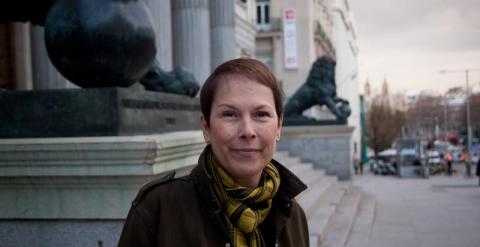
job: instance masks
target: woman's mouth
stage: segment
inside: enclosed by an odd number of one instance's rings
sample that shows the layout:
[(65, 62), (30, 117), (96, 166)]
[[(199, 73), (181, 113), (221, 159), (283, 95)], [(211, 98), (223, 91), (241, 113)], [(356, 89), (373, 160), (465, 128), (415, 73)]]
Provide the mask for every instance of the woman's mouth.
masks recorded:
[(260, 152), (260, 149), (252, 148), (234, 148), (230, 150), (234, 151), (233, 152), (238, 154), (247, 156), (250, 155)]

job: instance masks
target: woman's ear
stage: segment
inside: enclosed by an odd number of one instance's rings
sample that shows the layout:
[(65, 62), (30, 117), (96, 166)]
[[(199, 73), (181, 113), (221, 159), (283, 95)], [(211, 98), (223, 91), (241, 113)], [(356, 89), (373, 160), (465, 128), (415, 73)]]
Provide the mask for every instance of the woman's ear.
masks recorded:
[(283, 113), (279, 116), (278, 123), (278, 130), (276, 139), (277, 141), (277, 143), (280, 139), (282, 126), (283, 126), (283, 122), (284, 118), (283, 119), (284, 114)]
[(210, 143), (210, 130), (209, 125), (204, 115), (202, 114), (201, 113), (200, 119), (200, 123), (202, 130), (205, 142), (208, 144)]

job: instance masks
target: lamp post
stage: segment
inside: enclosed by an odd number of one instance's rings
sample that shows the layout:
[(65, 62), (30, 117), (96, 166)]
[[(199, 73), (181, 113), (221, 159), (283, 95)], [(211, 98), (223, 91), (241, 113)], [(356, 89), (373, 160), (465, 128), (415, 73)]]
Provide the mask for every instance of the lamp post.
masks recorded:
[(441, 70), (440, 72), (441, 74), (454, 73), (465, 73), (466, 77), (466, 103), (467, 125), (467, 144), (468, 158), (466, 164), (466, 176), (469, 177), (471, 176), (471, 153), (472, 137), (470, 109), (470, 100), (469, 77), (469, 73), (472, 72), (480, 72), (480, 69), (467, 69), (463, 70)]
[(444, 143), (446, 144), (445, 147), (445, 152), (444, 154), (446, 155), (448, 151), (448, 145), (445, 143), (448, 143), (448, 130), (447, 124), (448, 126), (447, 120), (448, 122), (447, 113), (447, 107), (448, 103), (446, 95), (443, 97), (444, 111), (444, 119), (443, 123), (444, 131)]

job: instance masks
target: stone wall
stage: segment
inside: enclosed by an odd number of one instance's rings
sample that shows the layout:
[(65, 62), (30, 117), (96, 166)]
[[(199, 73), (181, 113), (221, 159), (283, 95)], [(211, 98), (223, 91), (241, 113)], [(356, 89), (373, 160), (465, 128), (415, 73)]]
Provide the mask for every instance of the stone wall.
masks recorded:
[(309, 162), (313, 164), (316, 169), (325, 169), (327, 174), (332, 175), (336, 175), (341, 180), (349, 180), (351, 177), (351, 172), (353, 164), (351, 137), (353, 131), (353, 127), (337, 125), (339, 126), (306, 126), (284, 127), (282, 133), (281, 141), (277, 144), (277, 149), (289, 151), (290, 155), (300, 157), (303, 162)]

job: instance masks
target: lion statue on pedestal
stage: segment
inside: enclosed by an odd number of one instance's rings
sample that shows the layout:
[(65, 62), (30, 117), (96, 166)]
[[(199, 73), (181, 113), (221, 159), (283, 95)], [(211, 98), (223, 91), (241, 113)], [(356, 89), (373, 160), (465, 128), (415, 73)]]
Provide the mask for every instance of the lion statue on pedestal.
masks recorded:
[(336, 94), (335, 71), (336, 62), (328, 57), (324, 56), (319, 58), (313, 63), (306, 81), (293, 95), (287, 103), (285, 107), (285, 118), (287, 122), (290, 119), (313, 121), (313, 120), (302, 115), (303, 111), (315, 105), (326, 106), (336, 117), (338, 121), (345, 122), (351, 112), (348, 101), (337, 96)]

